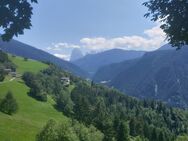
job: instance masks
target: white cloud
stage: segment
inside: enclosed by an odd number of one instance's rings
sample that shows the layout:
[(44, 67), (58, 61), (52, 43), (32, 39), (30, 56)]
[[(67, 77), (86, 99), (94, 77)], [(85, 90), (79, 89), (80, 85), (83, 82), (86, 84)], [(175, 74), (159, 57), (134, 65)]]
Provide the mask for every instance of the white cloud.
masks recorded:
[(95, 38), (82, 38), (80, 41), (79, 45), (70, 43), (62, 42), (58, 43), (54, 43), (49, 47), (47, 48), (48, 52), (52, 53), (56, 56), (65, 60), (69, 60), (72, 49), (76, 48), (80, 48), (83, 52), (98, 52), (111, 49), (118, 48), (119, 48), (127, 50), (138, 50), (151, 51), (157, 49), (163, 45), (164, 43), (165, 45), (165, 39), (166, 37), (164, 32), (160, 29), (160, 25), (159, 24), (154, 27), (150, 29), (143, 31), (143, 36), (134, 35), (132, 36), (127, 36), (112, 38), (99, 37)]
[(145, 34), (149, 36), (147, 37), (155, 38), (156, 37), (160, 37), (164, 38), (165, 37), (165, 33), (163, 31), (160, 27), (160, 25), (158, 25), (150, 29), (144, 31)]
[(53, 55), (57, 57), (68, 61), (70, 59), (70, 55), (64, 54), (57, 54), (57, 53)]
[(128, 50), (145, 50), (149, 51), (154, 50), (158, 48), (166, 42), (164, 42), (165, 38), (165, 33), (161, 30), (159, 25), (156, 26), (151, 29), (145, 30), (144, 33), (145, 37), (143, 36), (136, 36), (138, 35), (130, 36), (126, 36), (114, 38), (108, 39), (102, 37), (98, 38), (84, 38), (79, 41), (81, 42), (83, 47), (88, 49), (95, 50), (106, 50), (116, 48), (120, 48)]
[(63, 43), (59, 42), (61, 43), (52, 43), (52, 45), (46, 49), (49, 50), (53, 50), (58, 51), (63, 49), (67, 49), (80, 48), (80, 46), (78, 45), (66, 43), (61, 42)]

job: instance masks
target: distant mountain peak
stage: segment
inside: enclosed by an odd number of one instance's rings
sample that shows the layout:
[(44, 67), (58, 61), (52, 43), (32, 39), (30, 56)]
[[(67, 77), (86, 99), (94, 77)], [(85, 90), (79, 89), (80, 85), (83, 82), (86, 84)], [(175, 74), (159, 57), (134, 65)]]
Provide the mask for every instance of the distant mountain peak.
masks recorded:
[(0, 41), (0, 49), (8, 53), (23, 57), (25, 57), (36, 60), (44, 62), (50, 62), (60, 67), (65, 70), (70, 72), (78, 76), (85, 77), (89, 76), (88, 75), (88, 74), (77, 66), (69, 62), (54, 56), (54, 55), (48, 53), (44, 51), (31, 46), (15, 40), (11, 40), (10, 42), (3, 42), (1, 39)]
[(83, 54), (80, 49), (76, 48), (72, 50), (72, 53), (70, 59), (71, 63), (73, 61), (75, 61), (83, 57)]

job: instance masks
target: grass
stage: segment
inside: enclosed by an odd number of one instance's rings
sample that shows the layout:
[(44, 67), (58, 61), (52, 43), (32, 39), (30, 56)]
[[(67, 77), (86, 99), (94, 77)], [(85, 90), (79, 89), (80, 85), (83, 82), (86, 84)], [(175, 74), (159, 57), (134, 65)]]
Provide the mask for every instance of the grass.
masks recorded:
[[(62, 113), (57, 111), (54, 107), (55, 102), (49, 97), (48, 98), (48, 102), (39, 102), (32, 98), (27, 95), (29, 88), (25, 85), (23, 81), (18, 79), (13, 80), (15, 81), (6, 81), (6, 83), (4, 83), (0, 84), (0, 99), (4, 97), (5, 95), (9, 90), (13, 92), (14, 97), (15, 97), (18, 103), (19, 109), (17, 113), (11, 116), (5, 114), (1, 112), (0, 113), (0, 140), (3, 141), (34, 141), (36, 135), (46, 123), (48, 120), (53, 119), (57, 121), (57, 122), (64, 121), (68, 120)], [(18, 57), (14, 58), (11, 57), (11, 59), (18, 67), (18, 72), (22, 73), (26, 71), (30, 71), (35, 73), (47, 67), (47, 65), (34, 61), (31, 60), (25, 61), (21, 58)]]
[(16, 63), (17, 68), (17, 72), (21, 73), (22, 74), (25, 72), (31, 72), (36, 73), (43, 69), (47, 68), (49, 66), (45, 64), (37, 61), (28, 59), (26, 62), (23, 58), (19, 57), (13, 57), (10, 55), (9, 54), (9, 58), (15, 65)]

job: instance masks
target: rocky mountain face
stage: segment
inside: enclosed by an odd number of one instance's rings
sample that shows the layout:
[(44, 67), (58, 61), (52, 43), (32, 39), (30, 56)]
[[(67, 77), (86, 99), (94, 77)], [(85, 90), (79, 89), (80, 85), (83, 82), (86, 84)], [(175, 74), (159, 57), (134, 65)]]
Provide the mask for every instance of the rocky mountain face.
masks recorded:
[(15, 55), (32, 59), (44, 62), (50, 62), (57, 65), (65, 70), (69, 71), (78, 76), (84, 77), (88, 77), (88, 76), (87, 72), (83, 71), (82, 69), (75, 65), (67, 61), (63, 60), (48, 53), (44, 51), (31, 46), (20, 42), (15, 40), (11, 40), (10, 42), (3, 42), (1, 39), (0, 41), (0, 49), (8, 53), (14, 54)]
[(71, 54), (70, 61), (72, 62), (77, 60), (83, 57), (83, 55), (80, 49), (76, 48), (74, 49), (73, 49)]

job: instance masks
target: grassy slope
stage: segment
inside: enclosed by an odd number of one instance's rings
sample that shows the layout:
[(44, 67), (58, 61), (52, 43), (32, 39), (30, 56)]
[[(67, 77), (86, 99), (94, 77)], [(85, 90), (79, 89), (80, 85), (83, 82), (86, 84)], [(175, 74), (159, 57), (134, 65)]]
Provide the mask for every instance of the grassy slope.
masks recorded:
[[(50, 98), (48, 98), (48, 102), (45, 103), (37, 101), (27, 95), (29, 88), (24, 84), (22, 80), (17, 79), (10, 82), (11, 81), (6, 81), (6, 83), (4, 83), (0, 84), (0, 98), (1, 98), (5, 95), (8, 90), (10, 90), (13, 92), (14, 96), (18, 102), (19, 108), (18, 112), (14, 115), (13, 116), (9, 116), (0, 112), (0, 140), (3, 141), (34, 141), (36, 133), (42, 128), (49, 119), (53, 119), (57, 121), (59, 121), (68, 120), (62, 114), (54, 109), (53, 104), (54, 106), (54, 101)], [(14, 58), (10, 57), (13, 62), (18, 66), (17, 72), (22, 73), (26, 71), (37, 72), (47, 67), (47, 65), (34, 61), (30, 60), (26, 62), (21, 58), (17, 58), (19, 57)]]
[(15, 57), (9, 56), (9, 58), (15, 65), (16, 63), (17, 69), (17, 70), (20, 74), (21, 73), (28, 71), (35, 73), (37, 73), (39, 71), (48, 67), (47, 65), (33, 60), (24, 61), (24, 59), (20, 57)]

